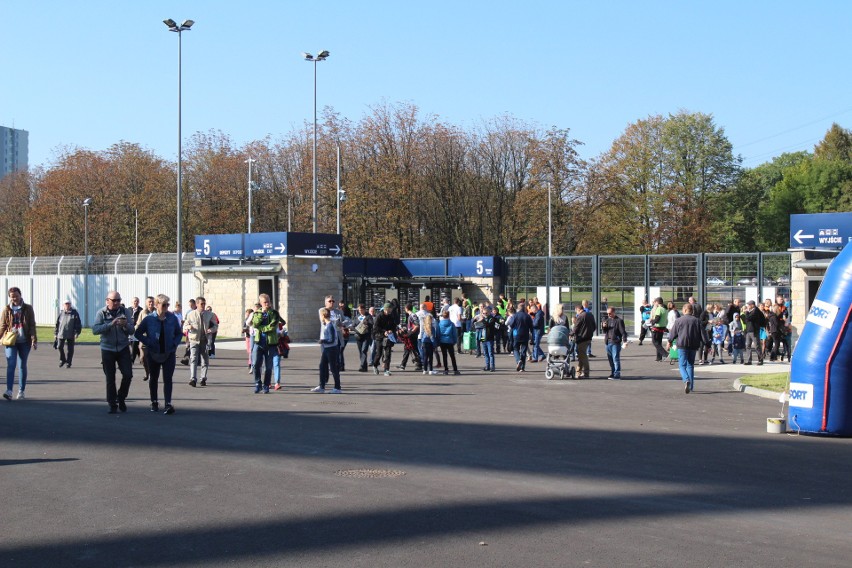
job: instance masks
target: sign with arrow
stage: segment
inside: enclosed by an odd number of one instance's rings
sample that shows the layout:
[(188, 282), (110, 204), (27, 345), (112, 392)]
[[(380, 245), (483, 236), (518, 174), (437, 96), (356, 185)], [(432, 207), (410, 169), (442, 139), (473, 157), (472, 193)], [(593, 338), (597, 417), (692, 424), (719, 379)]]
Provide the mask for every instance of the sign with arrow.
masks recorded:
[(790, 248), (797, 249), (842, 249), (847, 243), (852, 242), (852, 212), (844, 213), (794, 214), (790, 216)]
[(199, 235), (195, 237), (195, 258), (243, 259), (248, 258), (277, 258), (287, 256), (323, 256), (342, 257), (342, 236), (338, 234), (310, 233), (267, 232), (266, 233), (207, 235)]
[(288, 233), (284, 232), (269, 232), (267, 233), (253, 233), (244, 235), (245, 248), (245, 256), (258, 258), (263, 257), (279, 257), (286, 256), (287, 252), (287, 247)]
[(312, 233), (295, 233), (291, 232), (286, 234), (288, 235), (288, 254), (296, 256), (342, 256), (342, 236), (338, 234)]

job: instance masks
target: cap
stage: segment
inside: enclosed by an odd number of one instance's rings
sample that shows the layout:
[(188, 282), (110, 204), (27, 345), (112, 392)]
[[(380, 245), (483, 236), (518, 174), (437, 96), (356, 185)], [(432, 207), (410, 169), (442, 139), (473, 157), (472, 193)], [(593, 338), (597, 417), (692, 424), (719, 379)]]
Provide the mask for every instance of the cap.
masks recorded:
[(64, 302), (64, 304), (71, 304), (71, 302), (70, 298), (66, 298)]
[(391, 303), (388, 302), (383, 305), (382, 309), (392, 309), (392, 307)]

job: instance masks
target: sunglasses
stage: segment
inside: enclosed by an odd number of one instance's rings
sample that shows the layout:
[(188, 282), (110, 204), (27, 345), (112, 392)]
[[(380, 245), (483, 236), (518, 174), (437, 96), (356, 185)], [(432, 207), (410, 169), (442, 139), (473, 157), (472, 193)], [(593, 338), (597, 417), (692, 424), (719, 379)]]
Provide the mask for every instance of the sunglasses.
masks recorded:
[(107, 298), (107, 301), (118, 302), (122, 301), (121, 300), (121, 298)]

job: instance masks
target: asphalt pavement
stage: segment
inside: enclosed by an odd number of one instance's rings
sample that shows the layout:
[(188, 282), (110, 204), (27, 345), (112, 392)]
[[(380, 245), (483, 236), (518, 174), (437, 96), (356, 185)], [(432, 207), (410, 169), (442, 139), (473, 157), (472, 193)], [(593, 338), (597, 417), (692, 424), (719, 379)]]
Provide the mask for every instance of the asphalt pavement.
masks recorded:
[(58, 368), (58, 354), (46, 344), (31, 355), (26, 400), (0, 401), (1, 567), (135, 566), (560, 566), (750, 567), (849, 566), (852, 555), (852, 494), (846, 487), (852, 467), (852, 440), (766, 432), (766, 418), (779, 415), (779, 402), (734, 391), (733, 381), (742, 374), (785, 370), (788, 365), (698, 367), (695, 393), (683, 393), (676, 365), (654, 362), (652, 346), (633, 344), (623, 352), (624, 380), (611, 382), (603, 346), (595, 341), (591, 380), (545, 380), (543, 363), (528, 363), (526, 373), (517, 373), (511, 356), (497, 355), (497, 373), (482, 373), (483, 359), (459, 355), (460, 377), (394, 370), (391, 377), (357, 372), (355, 344), (348, 345), (342, 395), (309, 393), (317, 383), (318, 345), (295, 345), (283, 365), (284, 389), (266, 395), (254, 394), (241, 343), (220, 343), (205, 388), (190, 388), (187, 367), (177, 366), (173, 416), (151, 413), (141, 365), (136, 365), (126, 414), (108, 415), (98, 345), (79, 345), (72, 369)]

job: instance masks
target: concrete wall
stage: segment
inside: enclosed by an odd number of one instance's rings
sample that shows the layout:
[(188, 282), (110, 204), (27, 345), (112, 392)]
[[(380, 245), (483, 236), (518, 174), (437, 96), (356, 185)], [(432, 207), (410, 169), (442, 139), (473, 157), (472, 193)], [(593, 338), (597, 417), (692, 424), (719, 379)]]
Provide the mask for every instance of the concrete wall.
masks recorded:
[(221, 271), (221, 267), (198, 268), (196, 274), (203, 295), (220, 320), (220, 334), (232, 337), (240, 336), (246, 308), (254, 308), (259, 292), (259, 280), (272, 277), (275, 285), (276, 308), (287, 322), (288, 331), (293, 341), (313, 341), (319, 337), (318, 309), (323, 307), (325, 296), (332, 293), (337, 301), (342, 297), (343, 263), (341, 258), (303, 258), (289, 257), (280, 260), (279, 271), (235, 272)]

